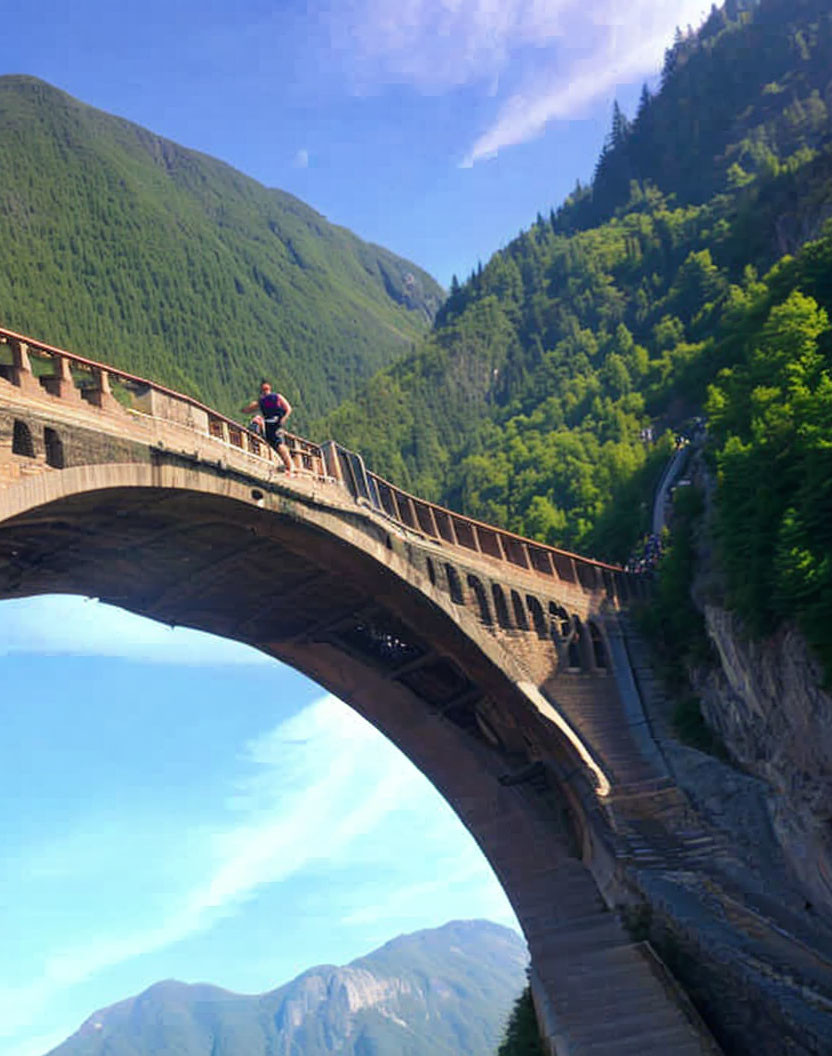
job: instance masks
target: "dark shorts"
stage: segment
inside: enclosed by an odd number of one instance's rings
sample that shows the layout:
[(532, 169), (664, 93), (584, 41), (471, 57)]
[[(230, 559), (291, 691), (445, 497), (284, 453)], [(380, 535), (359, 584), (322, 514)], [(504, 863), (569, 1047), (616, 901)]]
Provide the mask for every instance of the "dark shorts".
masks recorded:
[(278, 423), (265, 422), (265, 437), (268, 444), (275, 448), (286, 442), (285, 432)]

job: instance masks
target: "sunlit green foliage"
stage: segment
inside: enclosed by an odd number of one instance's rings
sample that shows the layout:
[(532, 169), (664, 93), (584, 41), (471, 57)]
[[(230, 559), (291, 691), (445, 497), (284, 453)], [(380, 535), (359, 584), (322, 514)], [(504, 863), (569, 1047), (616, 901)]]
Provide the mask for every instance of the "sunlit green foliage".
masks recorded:
[[(723, 371), (709, 393), (708, 407), (718, 459), (720, 496), (718, 521), (732, 601), (755, 633), (766, 633), (784, 618), (796, 616), (832, 676), (832, 335), (827, 308), (802, 290), (825, 294), (824, 302), (830, 309), (829, 273), (817, 264), (832, 265), (832, 231), (829, 237), (808, 247), (802, 256), (776, 270), (747, 312), (746, 354), (739, 364)], [(794, 287), (782, 301), (784, 280)], [(822, 279), (820, 291), (812, 275)]]
[(638, 535), (647, 530), (651, 490), (668, 452), (668, 439), (650, 442), (647, 426), (657, 438), (709, 405), (719, 457), (721, 539), (733, 600), (757, 631), (787, 616), (798, 616), (821, 653), (832, 653), (832, 614), (828, 610), (832, 515), (826, 312), (832, 311), (832, 235), (823, 228), (832, 211), (832, 161), (829, 71), (832, 67), (832, 15), (827, 0), (735, 0), (712, 14), (699, 34), (679, 34), (668, 55), (660, 93), (645, 92), (632, 122), (618, 108), (591, 187), (579, 187), (563, 207), (530, 227), (462, 283), (455, 281), (430, 338), (335, 412), (320, 429), (363, 451), (374, 468), (422, 494), (548, 542), (623, 561)]

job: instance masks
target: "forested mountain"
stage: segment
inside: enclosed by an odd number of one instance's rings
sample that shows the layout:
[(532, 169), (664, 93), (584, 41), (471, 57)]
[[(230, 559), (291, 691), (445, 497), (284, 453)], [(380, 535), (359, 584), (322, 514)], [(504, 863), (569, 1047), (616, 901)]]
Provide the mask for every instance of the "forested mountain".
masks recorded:
[(319, 414), (331, 408), (375, 370), (401, 355), (426, 330), (443, 295), (439, 285), (414, 265), (335, 226), (290, 194), (267, 188), (218, 161), (165, 140), (137, 126), (94, 109), (31, 77), (7, 76), (0, 78), (0, 317), (5, 326), (171, 384), (225, 410), (238, 406), (264, 374), (274, 378), (303, 414)]
[(523, 986), (527, 955), (524, 943), (513, 931), (484, 921), (468, 921), (403, 936), (343, 968), (325, 966), (311, 969), (281, 988), (259, 996), (238, 995), (212, 986), (162, 982), (137, 996), (93, 1014), (74, 1036), (52, 1051), (52, 1056), (277, 1056), (326, 1056), (332, 1052), (353, 1056), (494, 1056), (512, 1003)]
[[(560, 209), (542, 217), (461, 284), (455, 281), (431, 335), (412, 355), (381, 372), (319, 428), (364, 452), (371, 466), (417, 492), (544, 540), (622, 561), (646, 524), (651, 483), (666, 455), (668, 441), (650, 440), (707, 407), (712, 418), (711, 445), (724, 480), (719, 515), (731, 600), (759, 626), (798, 613), (807, 629), (823, 611), (825, 635), (831, 636), (832, 528), (829, 310), (832, 305), (832, 15), (827, 0), (728, 1), (698, 32), (681, 33), (668, 51), (658, 94), (646, 92), (632, 122), (618, 108), (591, 187), (579, 189)], [(832, 641), (820, 645), (832, 665)]]

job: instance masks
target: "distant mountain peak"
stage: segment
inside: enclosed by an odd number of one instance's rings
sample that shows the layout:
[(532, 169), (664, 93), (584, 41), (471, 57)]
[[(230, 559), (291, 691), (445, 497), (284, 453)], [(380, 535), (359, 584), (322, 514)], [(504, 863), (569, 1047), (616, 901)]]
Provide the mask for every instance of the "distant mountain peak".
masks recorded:
[(321, 966), (308, 970), (288, 984), (258, 996), (239, 995), (209, 984), (189, 984), (171, 979), (157, 982), (142, 993), (92, 1014), (72, 1037), (52, 1051), (51, 1056), (323, 1056), (336, 1052), (348, 1056), (371, 1052), (384, 1056), (493, 1056), (512, 1004), (524, 985), (527, 956), (525, 945), (514, 931), (486, 921), (454, 921), (442, 927), (401, 936), (345, 966)]

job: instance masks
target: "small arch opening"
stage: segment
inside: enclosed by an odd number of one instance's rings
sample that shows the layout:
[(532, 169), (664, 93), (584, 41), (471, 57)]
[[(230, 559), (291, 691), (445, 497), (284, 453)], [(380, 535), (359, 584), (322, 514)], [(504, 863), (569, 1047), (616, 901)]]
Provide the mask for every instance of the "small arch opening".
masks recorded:
[(595, 623), (590, 622), (588, 625), (593, 658), (596, 668), (604, 670), (608, 667), (607, 652), (601, 631)]
[(529, 624), (525, 608), (520, 595), (516, 590), (512, 590), (511, 595), (512, 605), (516, 626), (523, 631), (529, 631)]
[(537, 634), (540, 639), (546, 639), (548, 636), (548, 630), (544, 611), (541, 603), (534, 595), (527, 595), (526, 600), (527, 606), (532, 618), (532, 623)]
[(26, 457), (32, 458), (36, 457), (34, 444), (32, 435), (28, 425), (21, 420), (15, 419), (13, 426), (13, 432), (12, 453)]
[(449, 591), (452, 601), (456, 604), (464, 605), (464, 598), (461, 581), (457, 570), (450, 564), (446, 562), (445, 567)]
[(576, 615), (572, 615), (572, 631), (567, 642), (567, 663), (569, 668), (579, 670), (583, 668), (582, 658), (583, 634), (583, 627), (579, 617)]
[(498, 622), (501, 627), (505, 629), (511, 629), (512, 626), (505, 595), (503, 589), (497, 584), (492, 584), (492, 593)]
[(476, 597), (479, 607), (481, 620), (486, 626), (493, 626), (493, 620), (486, 592), (480, 580), (475, 576), (470, 574), (467, 578), (468, 585), (473, 591)]
[(431, 558), (427, 556), (426, 562), (429, 579), (432, 585), (435, 586), (437, 582), (436, 572), (434, 564)]
[(47, 464), (51, 467), (61, 469), (65, 467), (65, 463), (63, 443), (57, 431), (49, 427), (44, 427), (44, 441)]
[(571, 620), (565, 609), (553, 602), (549, 602), (549, 609), (550, 633), (554, 644), (564, 641), (568, 638), (571, 631)]

